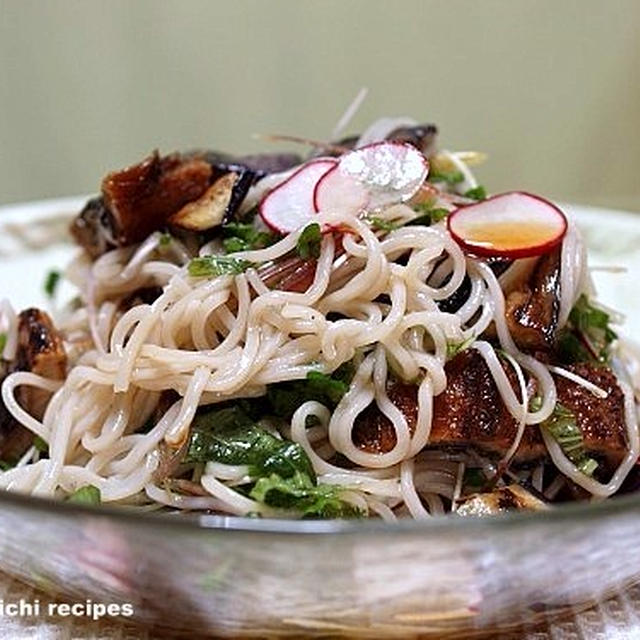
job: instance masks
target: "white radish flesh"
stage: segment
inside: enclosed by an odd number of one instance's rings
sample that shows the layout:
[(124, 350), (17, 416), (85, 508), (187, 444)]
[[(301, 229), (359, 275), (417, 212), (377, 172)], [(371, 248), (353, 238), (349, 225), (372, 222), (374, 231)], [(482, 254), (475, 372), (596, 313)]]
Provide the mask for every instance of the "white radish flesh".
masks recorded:
[(259, 206), (259, 213), (264, 222), (272, 229), (282, 234), (289, 233), (312, 222), (315, 214), (314, 205), (314, 190), (318, 182), (325, 174), (336, 166), (338, 161), (333, 159), (319, 159), (307, 163), (281, 184), (268, 193), (262, 200)]
[[(392, 204), (409, 200), (423, 184), (428, 174), (429, 167), (426, 159), (420, 151), (408, 143), (392, 142), (379, 142), (350, 152), (342, 156), (335, 170), (324, 176), (317, 186), (314, 202), (317, 211), (340, 208), (341, 197), (348, 201), (348, 205), (342, 204), (342, 210), (354, 210), (356, 204), (374, 210)], [(351, 195), (347, 197), (347, 191), (353, 191)], [(365, 191), (368, 195), (365, 203)], [(334, 188), (336, 193), (331, 193)]]
[(332, 212), (336, 211), (356, 214), (365, 209), (369, 201), (369, 192), (359, 181), (341, 171), (339, 164), (325, 174), (318, 182), (315, 188), (313, 200), (315, 211)]

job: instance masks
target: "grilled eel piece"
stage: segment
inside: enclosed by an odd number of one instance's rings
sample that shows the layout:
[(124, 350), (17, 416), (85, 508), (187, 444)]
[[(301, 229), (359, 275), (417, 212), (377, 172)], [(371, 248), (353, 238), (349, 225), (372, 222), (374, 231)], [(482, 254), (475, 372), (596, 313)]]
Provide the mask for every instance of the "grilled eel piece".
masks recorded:
[(554, 346), (559, 314), (560, 286), (561, 246), (532, 261), (518, 261), (525, 264), (519, 278), (513, 279), (510, 283), (501, 282), (505, 293), (505, 314), (508, 327), (515, 342), (521, 349), (531, 351), (548, 351)]
[[(502, 456), (507, 452), (516, 434), (517, 424), (502, 401), (495, 383), (483, 358), (477, 351), (470, 349), (459, 354), (448, 362), (445, 368), (448, 383), (445, 391), (434, 399), (434, 411), (429, 446), (471, 447), (487, 453)], [(613, 466), (619, 463), (626, 452), (624, 406), (624, 397), (613, 372), (606, 367), (581, 364), (566, 368), (608, 391), (606, 399), (597, 398), (585, 388), (559, 376), (555, 377), (559, 402), (573, 413), (582, 432), (586, 451)], [(395, 433), (390, 422), (373, 403), (356, 420), (352, 436), (355, 445), (368, 452), (381, 453), (391, 450), (395, 444)], [(412, 431), (415, 426), (417, 417), (417, 387), (395, 381), (388, 389), (389, 398), (404, 414)], [(540, 459), (547, 454), (538, 426), (527, 426), (513, 462), (525, 463)], [(509, 369), (505, 368), (515, 390), (515, 377)]]
[[(54, 326), (50, 317), (44, 312), (33, 307), (20, 313), (18, 320), (18, 348), (15, 361), (4, 363), (3, 380), (8, 374), (18, 371), (28, 371), (50, 379), (62, 380), (66, 377), (67, 359), (61, 336)], [(0, 399), (0, 459), (10, 463), (16, 462), (29, 447), (34, 439), (33, 433), (15, 421)], [(50, 395), (47, 391), (26, 386), (20, 388), (17, 393), (17, 399), (22, 407), (40, 421), (43, 417)]]

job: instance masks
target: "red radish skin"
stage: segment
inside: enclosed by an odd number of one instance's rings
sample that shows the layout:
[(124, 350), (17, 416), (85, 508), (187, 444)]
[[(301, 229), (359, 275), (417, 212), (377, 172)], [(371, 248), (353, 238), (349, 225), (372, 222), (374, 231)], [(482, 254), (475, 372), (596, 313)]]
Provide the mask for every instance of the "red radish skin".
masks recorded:
[(478, 203), (457, 209), (447, 217), (447, 227), (454, 240), (467, 252), (473, 255), (485, 257), (498, 257), (514, 259), (538, 256), (548, 252), (562, 241), (567, 229), (567, 219), (563, 212), (552, 203), (534, 194), (514, 191), (496, 195)]
[(429, 169), (428, 161), (420, 151), (413, 146), (403, 142), (378, 142), (349, 152), (340, 158), (337, 167), (323, 177), (317, 186), (314, 196), (314, 204), (316, 211), (336, 210), (337, 209), (356, 213), (365, 207), (374, 210), (394, 203), (407, 201), (416, 193), (425, 182)]
[(259, 205), (259, 213), (262, 219), (269, 228), (281, 234), (290, 233), (312, 222), (315, 214), (314, 205), (314, 191), (318, 182), (325, 174), (336, 166), (338, 161), (334, 159), (318, 159), (307, 163), (282, 183), (269, 192), (262, 200)]

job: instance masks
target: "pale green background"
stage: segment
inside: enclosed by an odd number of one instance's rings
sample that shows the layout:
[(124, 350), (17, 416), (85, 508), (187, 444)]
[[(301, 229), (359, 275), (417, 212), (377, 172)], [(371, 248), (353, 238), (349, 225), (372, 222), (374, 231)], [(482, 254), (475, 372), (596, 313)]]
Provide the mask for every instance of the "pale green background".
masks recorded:
[(478, 174), (491, 191), (520, 188), (567, 200), (640, 210), (640, 0), (482, 0), (384, 1), (374, 0), (189, 0), (184, 2), (155, 0), (0, 0), (0, 202), (94, 191), (105, 171), (136, 160), (156, 146), (165, 151), (196, 146), (246, 151), (268, 146), (250, 138), (253, 132), (282, 132), (326, 139), (343, 109), (361, 86), (368, 86), (371, 94), (352, 126), (357, 130), (379, 115), (408, 115), (438, 123), (445, 146), (486, 150), (492, 159)]

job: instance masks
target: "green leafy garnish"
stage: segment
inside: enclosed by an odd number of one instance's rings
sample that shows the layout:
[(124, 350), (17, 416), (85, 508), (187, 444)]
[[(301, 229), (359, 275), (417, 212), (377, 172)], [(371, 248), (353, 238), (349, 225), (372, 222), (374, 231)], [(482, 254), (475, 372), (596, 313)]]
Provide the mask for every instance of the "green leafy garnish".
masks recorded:
[(335, 486), (319, 485), (309, 457), (300, 445), (291, 441), (281, 439), (258, 424), (253, 418), (238, 404), (212, 410), (199, 415), (194, 419), (185, 462), (216, 462), (233, 465), (247, 465), (250, 481), (236, 490), (269, 507), (289, 511), (297, 511), (304, 517), (339, 518), (361, 516), (359, 511), (341, 499), (339, 493), (345, 489)]
[(375, 230), (380, 230), (389, 232), (399, 228), (400, 225), (391, 221), (381, 218), (377, 216), (367, 216), (366, 219), (370, 224), (371, 228)]
[(12, 463), (8, 461), (2, 460), (0, 460), (0, 471), (4, 472), (9, 470), (15, 467), (15, 463)]
[(60, 272), (56, 270), (50, 270), (47, 274), (44, 285), (44, 290), (47, 296), (51, 299), (55, 294), (55, 292), (59, 283), (61, 276)]
[(557, 442), (566, 456), (576, 467), (580, 471), (586, 475), (591, 476), (599, 464), (588, 455), (584, 447), (584, 442), (582, 433), (577, 423), (575, 415), (568, 409), (562, 405), (558, 403), (555, 408), (553, 414), (545, 421), (541, 425)]
[(300, 512), (304, 517), (319, 518), (348, 518), (359, 517), (363, 515), (357, 508), (341, 499), (339, 493), (345, 489), (331, 485), (316, 485), (305, 473), (297, 472), (292, 476), (286, 479), (276, 474), (271, 474), (258, 480), (249, 495), (255, 500), (272, 507)]
[(2, 354), (6, 345), (7, 341), (7, 337), (6, 333), (0, 333), (0, 359), (2, 356)]
[(279, 417), (287, 419), (291, 417), (297, 408), (305, 402), (312, 400), (318, 401), (331, 409), (335, 408), (349, 388), (350, 381), (353, 375), (353, 368), (350, 363), (345, 363), (330, 375), (313, 371), (308, 373), (306, 379), (285, 382), (269, 385), (267, 391), (267, 397), (274, 414)]
[(583, 293), (578, 300), (570, 313), (567, 324), (559, 334), (556, 348), (561, 361), (565, 363), (588, 362), (607, 363), (610, 357), (610, 346), (618, 336), (610, 327), (610, 317), (608, 313), (590, 303), (589, 299)]
[(248, 465), (249, 475), (254, 478), (276, 473), (285, 478), (291, 477), (297, 471), (306, 474), (315, 481), (315, 475), (310, 460), (302, 447), (290, 441), (280, 439), (258, 425), (239, 406), (235, 406), (207, 412), (196, 417), (193, 422), (191, 435), (186, 458), (186, 462), (216, 462), (233, 465)]
[(195, 277), (201, 277), (231, 275), (236, 275), (242, 273), (254, 265), (249, 261), (229, 256), (222, 256), (212, 255), (192, 259), (189, 264), (188, 269), (189, 275)]
[(222, 227), (223, 238), (223, 247), (227, 253), (232, 253), (242, 251), (262, 249), (274, 243), (279, 239), (278, 235), (256, 229), (253, 224), (234, 222), (229, 222)]
[(464, 193), (464, 196), (468, 198), (473, 199), (478, 201), (485, 200), (487, 197), (486, 189), (481, 185), (477, 186), (477, 187), (470, 189)]
[(47, 443), (40, 436), (36, 436), (33, 441), (33, 445), (39, 453), (48, 454), (49, 448)]
[(463, 480), (463, 486), (470, 488), (474, 488), (479, 489), (483, 487), (487, 484), (487, 479), (482, 469), (478, 468), (465, 468)]
[(475, 340), (475, 336), (471, 336), (465, 340), (457, 342), (447, 342), (447, 360), (452, 358), (463, 351), (467, 349), (472, 345)]
[(165, 248), (167, 247), (172, 243), (173, 239), (172, 235), (168, 233), (164, 233), (160, 236), (158, 244), (161, 248)]
[(412, 208), (421, 215), (406, 223), (406, 226), (429, 226), (437, 223), (444, 219), (448, 216), (449, 212), (446, 208), (434, 208), (427, 204), (417, 204)]
[(97, 505), (101, 503), (101, 494), (99, 489), (91, 484), (78, 489), (67, 498), (67, 502), (79, 504), (92, 505)]
[(444, 182), (450, 185), (454, 185), (460, 183), (464, 181), (464, 175), (461, 171), (455, 170), (450, 171), (431, 171), (428, 176), (428, 181), (433, 183), (436, 182)]
[(305, 260), (316, 259), (320, 256), (322, 236), (320, 225), (317, 223), (311, 223), (304, 228), (298, 239), (296, 248), (299, 256)]

